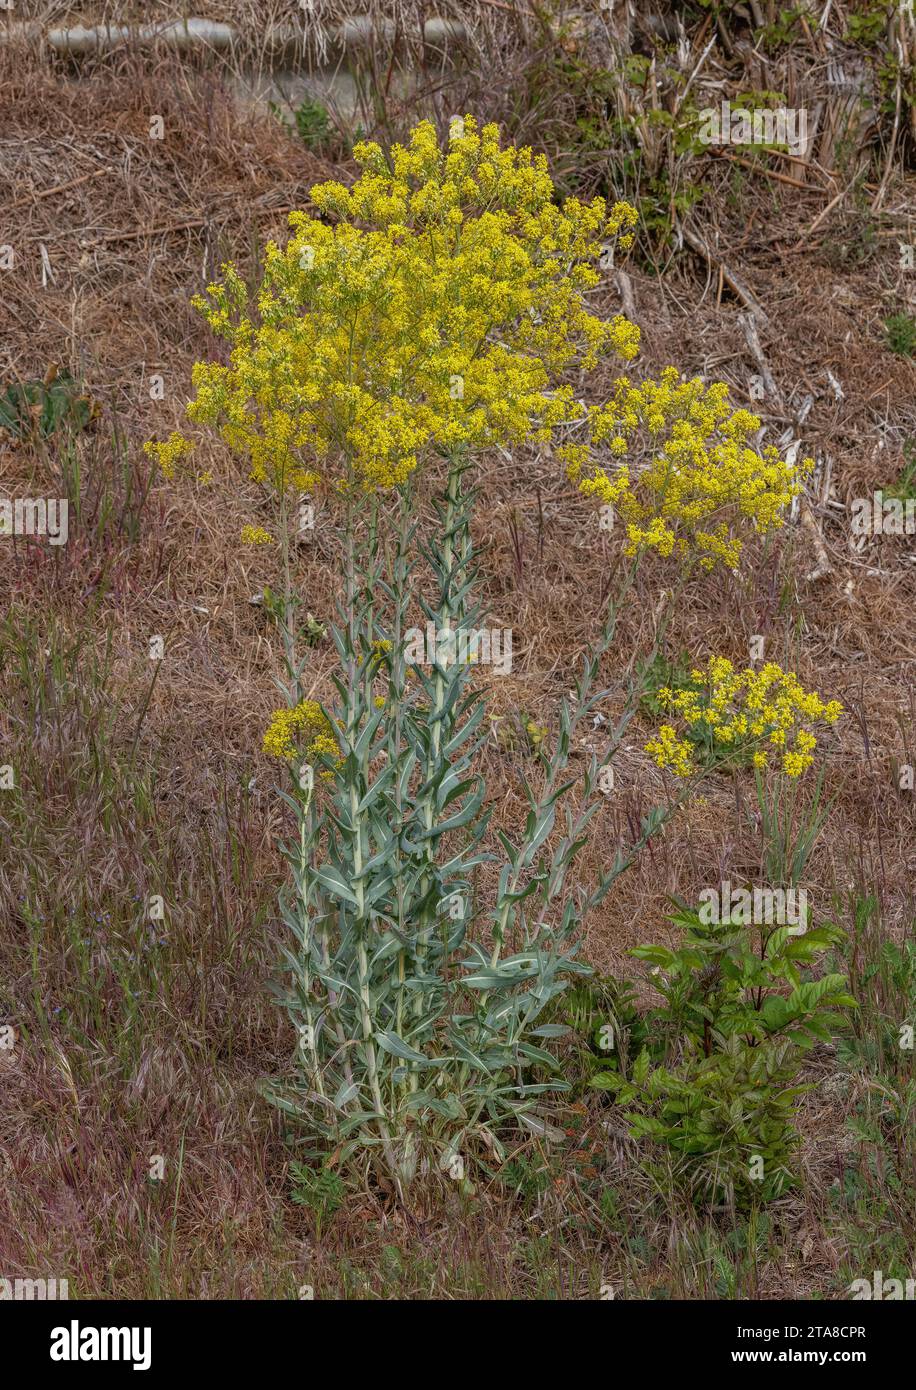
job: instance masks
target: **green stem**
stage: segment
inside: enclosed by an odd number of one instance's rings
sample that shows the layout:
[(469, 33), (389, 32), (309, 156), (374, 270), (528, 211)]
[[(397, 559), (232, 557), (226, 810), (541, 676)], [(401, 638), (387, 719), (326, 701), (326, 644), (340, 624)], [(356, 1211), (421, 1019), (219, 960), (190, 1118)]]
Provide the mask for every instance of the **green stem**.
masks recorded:
[[(451, 627), (452, 618), (456, 616), (452, 598), (455, 574), (455, 526), (463, 512), (461, 480), (465, 465), (453, 456), (450, 460), (445, 504), (442, 561), (443, 578), (437, 615), (437, 632)], [(430, 738), (424, 770), (424, 780), (427, 784), (432, 781), (441, 756), (444, 706), (446, 683), (437, 661), (429, 716), (430, 724)], [(436, 851), (435, 842), (429, 835), (435, 824), (435, 789), (428, 787), (419, 810), (424, 831), (427, 835), (424, 852), (427, 863), (420, 880), (419, 895), (421, 902), (433, 885)], [(438, 904), (425, 904), (417, 944), (417, 969), (423, 971)], [(418, 990), (415, 1002), (415, 1015), (420, 1016), (423, 1007), (422, 992)]]
[[(387, 1114), (381, 1092), (377, 1055), (373, 1035), (367, 944), (369, 921), (365, 898), (365, 884), (362, 874), (368, 851), (366, 816), (360, 809), (360, 792), (369, 784), (368, 750), (363, 750), (358, 768), (349, 779), (349, 793), (354, 875), (353, 892), (356, 899), (354, 928), (357, 936), (358, 996), (366, 1066), (373, 1103), (379, 1116), (378, 1125), (386, 1160), (392, 1173), (396, 1175), (397, 1165), (386, 1118)], [(348, 506), (346, 534), (346, 596), (349, 627), (348, 678), (348, 718), (347, 737), (350, 750), (354, 748), (358, 740), (362, 715), (367, 712), (364, 707), (365, 685), (360, 690), (359, 659), (356, 602), (356, 565), (353, 532), (353, 501)]]
[(281, 493), (281, 539), (284, 582), (283, 597), (283, 619), (281, 626), (286, 666), (292, 686), (291, 691), (291, 704), (293, 708), (301, 702), (303, 695), (299, 678), (296, 642), (296, 630), (294, 619), (295, 607), (293, 601), (290, 556), (290, 546), (288, 500), (284, 477)]

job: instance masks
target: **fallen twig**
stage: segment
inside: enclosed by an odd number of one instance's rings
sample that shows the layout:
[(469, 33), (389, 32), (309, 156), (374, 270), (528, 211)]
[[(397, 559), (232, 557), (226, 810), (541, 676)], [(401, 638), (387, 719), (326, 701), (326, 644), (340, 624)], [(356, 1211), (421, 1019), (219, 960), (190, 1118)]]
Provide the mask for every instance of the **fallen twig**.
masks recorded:
[[(112, 242), (133, 240), (148, 236), (161, 235), (179, 231), (200, 228), (218, 220), (220, 216), (230, 216), (234, 209), (223, 209), (220, 213), (204, 218), (189, 219), (184, 221), (131, 230), (109, 233), (91, 240), (81, 239), (79, 243), (81, 249), (88, 250), (96, 246)], [(305, 209), (309, 203), (276, 208), (264, 207), (250, 209), (257, 213), (282, 214)]]
[(804, 246), (807, 238), (811, 236), (816, 229), (832, 210), (847, 194), (853, 184), (849, 184), (833, 198), (817, 216), (797, 243), (795, 249), (799, 249)]
[(769, 179), (812, 192), (826, 191), (823, 185), (807, 183), (803, 181), (767, 168), (746, 158), (725, 152), (715, 152), (713, 156), (742, 166)]
[(703, 256), (711, 267), (720, 272), (722, 277), (732, 290), (763, 326), (768, 326), (769, 318), (762, 306), (744, 282), (721, 258), (714, 254), (701, 237), (686, 225), (682, 225), (680, 229), (684, 240), (693, 249)]
[(739, 315), (739, 322), (742, 326), (748, 347), (758, 366), (767, 393), (780, 407), (784, 404), (782, 394), (773, 376), (761, 346), (755, 316), (751, 313)]
[(822, 534), (807, 498), (802, 495), (800, 510), (800, 519), (802, 524), (809, 536), (817, 561), (816, 567), (805, 576), (807, 581), (814, 582), (825, 577), (834, 571), (828, 556)]
[(28, 196), (10, 204), (6, 208), (7, 212), (41, 199), (63, 192), (92, 179), (111, 174), (115, 171), (110, 168), (106, 167), (94, 170), (46, 190), (34, 191)]

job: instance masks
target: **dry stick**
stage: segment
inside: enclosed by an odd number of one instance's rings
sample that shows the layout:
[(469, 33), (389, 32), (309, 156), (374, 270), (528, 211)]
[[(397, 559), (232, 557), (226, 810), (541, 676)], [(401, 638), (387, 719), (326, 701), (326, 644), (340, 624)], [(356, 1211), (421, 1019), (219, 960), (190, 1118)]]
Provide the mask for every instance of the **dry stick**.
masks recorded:
[(833, 568), (830, 562), (826, 549), (821, 531), (814, 516), (811, 506), (806, 496), (802, 495), (800, 499), (800, 519), (803, 526), (808, 533), (818, 562), (815, 568), (805, 576), (807, 582), (813, 582), (827, 576), (833, 572)]
[(82, 249), (91, 249), (92, 247), (112, 242), (125, 241), (182, 230), (204, 227), (210, 219), (201, 218), (183, 222), (167, 224), (156, 227), (149, 227), (127, 231), (120, 231), (111, 233), (89, 240), (80, 242)]
[(720, 158), (740, 165), (769, 179), (781, 182), (791, 186), (810, 191), (825, 191), (821, 185), (807, 183), (776, 171), (769, 170), (745, 158), (723, 152), (715, 155), (716, 158)]
[(885, 168), (879, 187), (871, 206), (872, 213), (877, 212), (884, 198), (891, 171), (899, 131), (902, 95), (900, 77), (898, 71), (896, 86), (896, 96), (894, 120)]
[(748, 347), (758, 366), (767, 392), (782, 409), (784, 403), (781, 392), (772, 374), (760, 343), (755, 316), (751, 313), (738, 315), (738, 319), (743, 329)]
[(637, 312), (631, 281), (629, 275), (621, 269), (615, 271), (615, 283), (621, 298), (625, 316), (629, 320), (635, 323)]
[(113, 169), (107, 167), (100, 169), (94, 170), (52, 188), (41, 191), (33, 192), (27, 197), (8, 205), (5, 211), (10, 211), (17, 208), (70, 189), (89, 180), (114, 173)]
[(527, 17), (537, 18), (540, 17), (531, 10), (520, 8), (514, 4), (506, 3), (506, 0), (483, 0), (483, 3), (489, 4), (514, 14), (521, 14)]
[(806, 19), (803, 14), (799, 14), (799, 20), (811, 48), (815, 48), (814, 37)]
[[(221, 216), (230, 216), (239, 209), (224, 209), (209, 218), (200, 218), (158, 226), (111, 233), (80, 243), (82, 249), (90, 249), (95, 246), (111, 242), (125, 241), (182, 230), (199, 228), (215, 221)], [(282, 214), (306, 209), (310, 205), (306, 203), (276, 208), (265, 207), (252, 209), (255, 213)]]
[(147, 714), (155, 685), (157, 680), (162, 661), (157, 659), (150, 683), (145, 694), (137, 723), (129, 757), (129, 762), (132, 767), (143, 723)]
[(845, 197), (852, 187), (851, 182), (835, 196), (817, 216), (797, 243), (795, 249), (799, 249), (804, 246), (807, 238), (811, 236), (816, 229), (838, 203)]
[[(692, 71), (682, 92), (676, 101), (673, 116), (677, 116), (684, 102), (697, 75), (707, 58), (716, 41), (715, 34), (709, 41)], [(711, 16), (707, 16), (701, 32), (700, 42), (702, 42), (702, 37), (705, 32)]]
[[(806, 493), (802, 492), (799, 497), (799, 519), (804, 530), (808, 533), (817, 561), (815, 568), (805, 575), (806, 582), (815, 582), (833, 573), (833, 569), (826, 548), (822, 531)], [(796, 448), (800, 447), (804, 415), (797, 411), (795, 419), (795, 426), (798, 431), (798, 441)], [(745, 330), (752, 353), (751, 335), (746, 325)], [(762, 361), (761, 368), (766, 383), (767, 374)]]
[(683, 238), (689, 246), (705, 258), (710, 267), (720, 272), (722, 277), (736, 295), (755, 316), (763, 327), (769, 325), (768, 315), (747, 286), (721, 258), (715, 255), (699, 235), (686, 225), (680, 227)]
[[(784, 160), (794, 164), (801, 162), (798, 157), (787, 150), (783, 150), (769, 145), (765, 150), (767, 157)], [(839, 177), (839, 171), (826, 168), (818, 163), (817, 167), (831, 178)], [(708, 152), (724, 156), (731, 153), (721, 149), (710, 148)], [(812, 185), (805, 184), (805, 187), (812, 187)]]

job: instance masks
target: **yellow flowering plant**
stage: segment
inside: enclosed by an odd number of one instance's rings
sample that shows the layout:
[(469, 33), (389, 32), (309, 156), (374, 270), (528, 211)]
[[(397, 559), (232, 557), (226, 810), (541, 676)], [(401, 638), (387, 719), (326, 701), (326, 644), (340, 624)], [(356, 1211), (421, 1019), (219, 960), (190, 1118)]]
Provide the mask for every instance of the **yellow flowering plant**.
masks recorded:
[[(689, 562), (736, 561), (740, 521), (768, 529), (798, 486), (798, 473), (748, 442), (760, 422), (729, 407), (722, 388), (680, 382), (675, 374), (637, 388), (622, 378), (607, 404), (588, 412), (564, 379), (610, 353), (630, 361), (638, 351), (639, 331), (622, 317), (602, 321), (586, 302), (608, 237), (629, 242), (637, 215), (625, 204), (557, 200), (544, 157), (501, 143), (498, 130), (465, 117), (453, 123), (445, 141), (423, 121), (404, 146), (357, 145), (354, 154), (361, 171), (350, 188), (332, 181), (312, 189), (313, 212), (293, 213), (288, 243), (267, 246), (261, 285), (254, 296), (231, 264), (198, 305), (228, 349), (227, 360), (196, 365), (190, 419), (214, 430), (263, 491), (271, 525), (250, 524), (242, 539), (279, 557), (287, 699), (264, 732), (263, 751), (288, 767), (297, 835), (284, 849), (291, 873), (279, 910), (292, 935), (285, 1000), (299, 1040), (291, 1075), (269, 1090), (273, 1101), (307, 1128), (311, 1155), (367, 1153), (401, 1188), (432, 1165), (463, 1181), (465, 1160), (475, 1151), (502, 1154), (508, 1125), (547, 1135), (546, 1093), (566, 1089), (544, 1010), (586, 966), (576, 959), (578, 925), (680, 803), (653, 810), (589, 894), (569, 888), (569, 873), (600, 803), (601, 779), (637, 707), (638, 687), (579, 778), (565, 775), (577, 733), (600, 707), (600, 672), (641, 559), (650, 548)], [(560, 448), (573, 481), (626, 516), (630, 568), (559, 718), (555, 740), (534, 720), (525, 726), (544, 773), (519, 836), (499, 835), (504, 858), (490, 902), (477, 891), (477, 869), (496, 857), (484, 847), (488, 813), (478, 759), (487, 730), (480, 664), (434, 651), (420, 659), (406, 641), (418, 613), (439, 635), (475, 631), (484, 614), (474, 595), (473, 467), (482, 450), (525, 442)], [(317, 702), (297, 621), (292, 536), (297, 495), (321, 488), (340, 527), (343, 585), (330, 635), (337, 656), (332, 703)], [(191, 450), (177, 433), (150, 450), (173, 477)], [(669, 725), (658, 736), (666, 768), (688, 758)], [(556, 836), (558, 808), (577, 781), (583, 802)], [(417, 501), (421, 488), (435, 491), (433, 522)], [(649, 430), (649, 452), (639, 453), (638, 431)]]
[[(485, 824), (480, 781), (471, 770), (479, 705), (463, 667), (440, 661), (409, 669), (403, 647), (408, 610), (419, 601), (438, 630), (474, 622), (467, 475), (477, 453), (495, 444), (546, 443), (582, 410), (560, 375), (575, 365), (586, 370), (611, 351), (627, 361), (638, 352), (639, 331), (621, 316), (606, 322), (588, 311), (586, 297), (599, 280), (595, 265), (609, 238), (632, 239), (633, 208), (570, 199), (558, 206), (544, 157), (501, 143), (498, 130), (465, 117), (441, 143), (431, 123), (420, 123), (405, 146), (358, 145), (353, 153), (362, 171), (350, 188), (331, 182), (311, 190), (312, 212), (293, 213), (286, 245), (267, 245), (261, 284), (253, 295), (231, 263), (196, 303), (229, 355), (194, 367), (190, 421), (213, 429), (263, 492), (271, 521), (243, 528), (245, 544), (278, 547), (283, 601), (272, 610), (282, 626), (289, 684), (287, 706), (273, 714), (264, 737), (264, 751), (289, 765), (300, 835), (290, 855), (294, 890), (281, 907), (299, 942), (294, 1017), (306, 1042), (298, 1059), (308, 1100), (293, 1103), (328, 1140), (375, 1148), (398, 1183), (409, 1180), (433, 1131), (440, 1162), (483, 1123), (484, 1111), (527, 1113), (533, 1102), (502, 1073), (534, 1025), (517, 1000), (497, 1042), (485, 1047), (494, 990), (518, 983), (510, 969), (503, 983), (497, 965), (479, 1006), (462, 1019), (455, 1002), (476, 988), (470, 968), (446, 990), (471, 917), (442, 934), (441, 902), (471, 889), (468, 876)], [(332, 635), (340, 660), (336, 707), (325, 710), (307, 695), (292, 571), (296, 500), (321, 488), (342, 516), (344, 589)], [(433, 537), (418, 542), (414, 478), (442, 457), (448, 461)], [(149, 449), (171, 479), (191, 456), (191, 442), (176, 434)], [(433, 1101), (424, 1088), (424, 1047), (437, 1052), (450, 1029), (452, 1052)], [(427, 605), (414, 578), (420, 555), (431, 570), (437, 595)], [(394, 517), (393, 535), (380, 536), (381, 524)], [(545, 981), (564, 968), (559, 961), (546, 967)]]
[(174, 430), (165, 441), (148, 441), (144, 446), (144, 450), (157, 464), (167, 481), (173, 481), (179, 468), (193, 453), (193, 444), (178, 432)]
[(795, 673), (783, 671), (776, 663), (765, 663), (759, 671), (749, 667), (737, 671), (724, 656), (711, 657), (706, 668), (691, 671), (692, 688), (674, 691), (662, 686), (656, 696), (661, 707), (681, 721), (686, 734), (680, 737), (672, 723), (662, 725), (656, 738), (645, 746), (658, 765), (686, 778), (696, 770), (696, 746), (701, 742), (708, 753), (725, 755), (739, 749), (748, 753), (755, 768), (765, 769), (775, 755), (782, 771), (791, 778), (799, 778), (813, 762), (816, 738), (810, 726), (816, 723), (835, 724), (843, 710), (839, 701), (824, 702), (817, 693), (804, 690)]
[(256, 525), (248, 524), (243, 527), (240, 538), (243, 544), (252, 545), (270, 545), (274, 543), (274, 537), (263, 527)]

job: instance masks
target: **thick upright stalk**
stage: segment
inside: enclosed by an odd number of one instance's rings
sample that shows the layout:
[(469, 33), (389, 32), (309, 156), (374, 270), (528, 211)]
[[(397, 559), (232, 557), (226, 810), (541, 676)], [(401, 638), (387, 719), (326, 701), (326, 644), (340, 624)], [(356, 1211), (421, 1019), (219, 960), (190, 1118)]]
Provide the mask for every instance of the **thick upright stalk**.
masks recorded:
[(293, 600), (290, 555), (290, 546), (288, 500), (284, 479), (284, 485), (280, 497), (281, 520), (280, 526), (284, 582), (283, 599), (282, 637), (284, 645), (285, 662), (291, 684), (290, 693), (290, 704), (296, 706), (303, 697), (299, 676), (296, 639), (295, 608)]
[[(387, 755), (390, 764), (396, 767), (393, 795), (395, 819), (398, 831), (395, 847), (396, 917), (399, 931), (403, 938), (407, 932), (404, 873), (400, 834), (403, 823), (403, 793), (400, 762), (402, 756), (406, 668), (404, 650), (404, 621), (408, 604), (409, 538), (412, 532), (411, 511), (412, 489), (409, 481), (400, 498), (394, 567), (393, 605), (388, 693), (388, 736)], [(407, 952), (403, 948), (398, 952), (397, 969), (398, 973), (395, 1029), (399, 1036), (403, 1036), (404, 1018), (404, 991), (407, 968)], [(392, 1056), (392, 1076), (398, 1063)]]
[[(349, 779), (349, 799), (354, 879), (352, 889), (355, 898), (354, 925), (357, 941), (358, 996), (366, 1068), (373, 1104), (379, 1116), (378, 1125), (386, 1160), (392, 1172), (396, 1171), (396, 1162), (386, 1117), (387, 1113), (382, 1097), (376, 1048), (374, 1043), (367, 943), (370, 921), (366, 906), (363, 868), (368, 856), (368, 831), (365, 811), (360, 811), (360, 795), (369, 782), (368, 749), (361, 753), (360, 766)], [(348, 716), (347, 741), (351, 755), (358, 742), (362, 718), (367, 717), (365, 676), (361, 677), (357, 612), (356, 558), (353, 531), (352, 502), (348, 510), (346, 534), (346, 597), (349, 631), (348, 678)]]
[[(432, 783), (439, 765), (443, 743), (444, 712), (447, 686), (439, 661), (437, 647), (435, 671), (432, 683), (429, 723), (430, 732), (423, 774), (427, 789), (419, 807), (421, 823), (426, 837), (424, 853), (427, 863), (420, 881), (419, 896), (421, 902), (427, 897), (435, 880), (436, 845), (430, 833), (434, 829), (436, 814), (436, 791)], [(461, 480), (465, 465), (453, 458), (450, 463), (444, 510), (444, 530), (441, 567), (442, 579), (436, 622), (436, 637), (445, 630), (450, 630), (455, 613), (453, 595), (456, 573), (455, 528), (463, 523), (463, 502)], [(417, 972), (422, 972), (439, 904), (426, 902), (422, 910), (422, 918), (417, 943)], [(422, 996), (419, 990), (415, 1002), (415, 1014), (420, 1015), (423, 1005)]]

